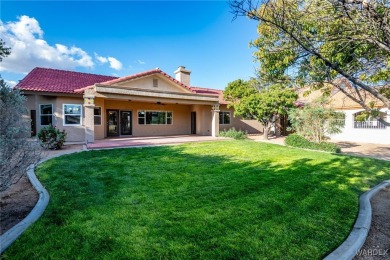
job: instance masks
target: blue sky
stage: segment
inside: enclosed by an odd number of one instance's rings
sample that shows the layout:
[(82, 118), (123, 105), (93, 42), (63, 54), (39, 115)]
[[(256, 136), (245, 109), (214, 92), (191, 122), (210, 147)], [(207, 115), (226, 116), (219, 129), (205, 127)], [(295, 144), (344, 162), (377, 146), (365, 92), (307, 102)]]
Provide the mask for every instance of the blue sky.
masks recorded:
[(0, 72), (3, 78), (12, 83), (23, 78), (31, 69), (37, 66), (64, 69), (107, 75), (124, 76), (152, 69), (158, 67), (172, 76), (180, 64), (192, 71), (190, 85), (210, 88), (223, 89), (230, 82), (239, 78), (247, 79), (254, 75), (257, 64), (253, 62), (253, 49), (249, 49), (249, 41), (256, 39), (256, 22), (243, 17), (234, 20), (227, 2), (223, 1), (72, 1), (65, 2), (59, 1), (1, 1), (0, 32), (1, 36), (12, 49), (12, 54), (0, 63)]

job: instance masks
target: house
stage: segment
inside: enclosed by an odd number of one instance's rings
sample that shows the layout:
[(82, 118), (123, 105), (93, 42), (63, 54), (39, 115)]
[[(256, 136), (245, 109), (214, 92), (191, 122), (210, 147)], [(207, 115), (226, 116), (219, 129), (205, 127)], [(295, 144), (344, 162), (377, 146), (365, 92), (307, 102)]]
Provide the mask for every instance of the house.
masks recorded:
[[(330, 140), (353, 142), (383, 144), (390, 145), (390, 126), (384, 122), (390, 123), (390, 109), (385, 107), (383, 103), (379, 101), (368, 92), (360, 90), (361, 100), (362, 98), (367, 105), (373, 104), (373, 108), (379, 109), (379, 117), (375, 118), (370, 117), (367, 119), (362, 121), (359, 117), (365, 110), (359, 104), (348, 97), (341, 91), (337, 88), (332, 88), (329, 99), (329, 106), (335, 110), (345, 114), (344, 126), (341, 133), (331, 135)], [(305, 89), (299, 91), (300, 102), (304, 103), (308, 103), (322, 95), (321, 91), (315, 91), (305, 97), (302, 95)], [(347, 92), (356, 93), (353, 87), (349, 83), (344, 82), (344, 88)]]
[(228, 109), (221, 90), (209, 89), (190, 86), (190, 79), (191, 71), (180, 65), (175, 72), (175, 78), (169, 75), (158, 68), (124, 77), (116, 77), (45, 68), (35, 68), (22, 80), (14, 87), (21, 90), (27, 98), (26, 103), (32, 123), (32, 136), (36, 134), (41, 128), (50, 124), (54, 125), (60, 129), (65, 129), (68, 134), (67, 141), (92, 143), (96, 140), (111, 137), (185, 135), (189, 134), (218, 136), (220, 130), (232, 128), (243, 130), (249, 133), (258, 133), (263, 130), (263, 126), (255, 120), (244, 120), (235, 116), (232, 108)]

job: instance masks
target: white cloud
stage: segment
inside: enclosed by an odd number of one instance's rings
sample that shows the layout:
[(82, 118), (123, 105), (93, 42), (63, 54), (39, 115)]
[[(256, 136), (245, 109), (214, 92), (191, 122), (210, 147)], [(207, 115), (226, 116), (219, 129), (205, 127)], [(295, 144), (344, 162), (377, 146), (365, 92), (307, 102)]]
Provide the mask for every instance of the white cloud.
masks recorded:
[(11, 87), (13, 87), (18, 83), (16, 81), (8, 80), (4, 79), (4, 80), (7, 84), (8, 85)]
[(138, 64), (143, 65), (147, 63), (141, 60), (137, 60)]
[[(92, 57), (84, 50), (75, 46), (67, 46), (58, 43), (53, 45), (44, 40), (44, 32), (40, 27), (39, 22), (34, 18), (25, 15), (17, 18), (19, 20), (3, 23), (0, 19), (0, 31), (1, 37), (4, 41), (6, 46), (11, 48), (11, 54), (0, 63), (0, 71), (5, 71), (17, 73), (27, 73), (35, 67), (46, 67), (64, 69), (73, 69), (77, 67), (93, 68), (95, 64)], [(95, 53), (95, 58), (101, 64), (109, 63), (111, 68), (118, 70), (122, 69), (122, 63), (113, 57), (101, 57)]]
[(108, 57), (108, 60), (110, 64), (110, 67), (116, 70), (121, 70), (122, 68), (122, 63), (118, 60), (113, 57)]
[(11, 53), (8, 57), (4, 58), (2, 63), (0, 65), (0, 71), (6, 71), (20, 73), (26, 73), (35, 67), (46, 67), (66, 69), (72, 69), (76, 67), (83, 67), (92, 68), (94, 64), (91, 57), (82, 49), (74, 46), (70, 47), (60, 44), (51, 45), (43, 39), (44, 32), (40, 27), (38, 21), (34, 18), (26, 16), (20, 16), (17, 21), (13, 22), (4, 23), (0, 20), (0, 31), (2, 38), (5, 42), (6, 46), (11, 48)]
[(99, 56), (95, 51), (94, 56), (95, 54), (95, 59), (96, 59), (102, 64), (104, 64), (108, 62), (108, 59), (102, 56)]
[(95, 55), (95, 59), (101, 64), (109, 63), (111, 68), (115, 69), (116, 70), (121, 70), (123, 66), (121, 62), (115, 58), (113, 57), (105, 57), (101, 56), (96, 53), (94, 53)]

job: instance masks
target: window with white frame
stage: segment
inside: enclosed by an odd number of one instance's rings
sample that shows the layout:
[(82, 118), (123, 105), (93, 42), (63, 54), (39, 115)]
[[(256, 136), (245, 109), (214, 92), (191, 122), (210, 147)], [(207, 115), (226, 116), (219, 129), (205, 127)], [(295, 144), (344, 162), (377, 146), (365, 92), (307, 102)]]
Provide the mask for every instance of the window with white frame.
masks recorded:
[(223, 125), (227, 125), (231, 123), (231, 112), (229, 111), (220, 111), (219, 114), (219, 124)]
[(143, 125), (141, 124), (152, 125), (171, 125), (173, 122), (173, 112), (167, 111), (138, 111), (138, 124)]
[(82, 117), (82, 105), (76, 104), (64, 104), (63, 106), (63, 110), (64, 116), (63, 123), (65, 126), (68, 125), (81, 125)]
[(101, 125), (102, 119), (101, 107), (95, 107), (94, 110), (94, 125)]
[(40, 125), (44, 126), (47, 125), (52, 125), (53, 117), (53, 104), (41, 104), (40, 107)]

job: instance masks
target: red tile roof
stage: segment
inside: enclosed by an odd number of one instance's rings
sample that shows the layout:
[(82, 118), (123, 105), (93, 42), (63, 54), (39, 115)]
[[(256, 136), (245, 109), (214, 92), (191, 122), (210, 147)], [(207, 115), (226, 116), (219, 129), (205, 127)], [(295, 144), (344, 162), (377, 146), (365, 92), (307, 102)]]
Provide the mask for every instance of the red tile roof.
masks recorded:
[(218, 96), (220, 104), (228, 104), (228, 102), (223, 99), (223, 91), (221, 90), (187, 86), (169, 75), (158, 68), (156, 69), (143, 72), (120, 78), (118, 77), (108, 76), (93, 74), (62, 70), (36, 67), (28, 75), (15, 86), (16, 89), (28, 91), (50, 92), (57, 93), (63, 93), (82, 94), (84, 90), (89, 88), (98, 83), (109, 85), (124, 81), (147, 76), (158, 73), (166, 77), (173, 82), (189, 90), (194, 93), (206, 95), (211, 95)]
[(229, 104), (229, 102), (223, 99), (223, 90), (212, 89), (197, 87), (191, 87), (191, 88), (195, 93), (209, 95), (214, 95), (219, 97), (219, 103), (222, 104)]
[(45, 68), (41, 68), (37, 67), (32, 70), (28, 75), (15, 86), (15, 88), (27, 91), (51, 92), (58, 93), (69, 93), (78, 94), (73, 90), (80, 88), (89, 86), (99, 82), (102, 82), (118, 78), (116, 77), (85, 73), (61, 70)]

